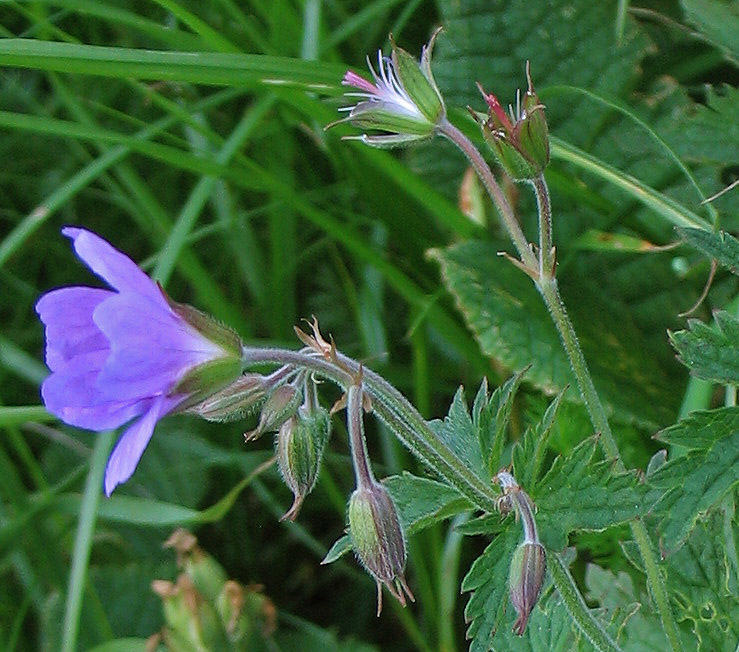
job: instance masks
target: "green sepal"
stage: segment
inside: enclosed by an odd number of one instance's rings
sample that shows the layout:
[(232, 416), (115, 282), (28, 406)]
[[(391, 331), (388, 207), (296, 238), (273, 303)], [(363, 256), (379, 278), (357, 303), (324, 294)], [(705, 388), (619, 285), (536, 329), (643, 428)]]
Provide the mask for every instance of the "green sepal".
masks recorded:
[(207, 314), (187, 304), (174, 302), (160, 286), (161, 291), (173, 311), (181, 318), (207, 339), (221, 347), (228, 353), (240, 358), (243, 344), (239, 336), (234, 330)]
[(542, 171), (519, 152), (518, 148), (513, 144), (503, 130), (493, 129), (488, 121), (482, 124), (482, 133), (485, 141), (501, 166), (505, 169), (506, 173), (514, 180), (523, 180), (535, 178)]
[[(422, 114), (428, 119), (431, 124), (435, 125), (445, 112), (443, 102), (439, 93), (432, 82), (426, 75), (414, 57), (409, 53), (396, 45), (391, 37), (393, 63), (403, 88)], [(430, 72), (430, 66), (426, 62), (425, 66)]]
[(178, 411), (188, 410), (193, 406), (214, 394), (238, 378), (242, 370), (242, 364), (239, 358), (229, 357), (223, 357), (207, 361), (189, 370), (179, 383), (172, 390), (171, 394), (191, 394), (186, 403), (178, 407)]

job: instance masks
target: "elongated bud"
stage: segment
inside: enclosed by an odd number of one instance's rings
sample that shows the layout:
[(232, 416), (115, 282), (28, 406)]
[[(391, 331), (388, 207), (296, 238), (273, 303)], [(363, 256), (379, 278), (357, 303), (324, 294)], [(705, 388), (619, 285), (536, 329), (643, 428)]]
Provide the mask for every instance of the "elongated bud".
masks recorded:
[(367, 570), (376, 579), (378, 590), (378, 605), (377, 616), (381, 614), (382, 602), (381, 584), (385, 585), (393, 596), (405, 607), (407, 596), (412, 602), (414, 598), (405, 580), (404, 573), (406, 558), (405, 540), (395, 506), (387, 491), (380, 483), (373, 483), (355, 490), (350, 499), (348, 511), (349, 531), (357, 557)]
[(524, 542), (518, 546), (511, 560), (509, 578), (510, 597), (518, 616), (513, 628), (514, 632), (520, 636), (524, 633), (529, 616), (539, 597), (546, 573), (546, 553), (544, 547), (538, 543)]
[(295, 414), (302, 400), (301, 393), (292, 385), (281, 385), (274, 390), (267, 399), (262, 408), (259, 423), (256, 429), (244, 435), (247, 442), (256, 439), (264, 433), (279, 430), (283, 423)]
[(261, 374), (249, 373), (241, 376), (232, 383), (198, 403), (189, 407), (187, 411), (210, 421), (224, 422), (240, 419), (256, 411), (266, 398), (268, 387), (266, 380)]
[(276, 437), (276, 455), (279, 469), (285, 482), (294, 494), (294, 501), (292, 507), (281, 519), (295, 520), (305, 497), (312, 491), (319, 473), (324, 449), (330, 434), (330, 416), (326, 409), (319, 407), (309, 411), (301, 408), (296, 416), (292, 417), (283, 423)]
[(539, 597), (546, 574), (546, 551), (539, 541), (534, 514), (534, 505), (527, 493), (522, 490), (511, 473), (503, 469), (495, 476), (494, 481), (501, 486), (503, 494), (498, 500), (498, 509), (505, 514), (515, 509), (524, 531), (524, 541), (518, 547), (512, 556), (509, 574), (509, 585), (510, 597), (518, 616), (513, 628), (514, 632), (520, 636), (524, 633), (529, 616)]

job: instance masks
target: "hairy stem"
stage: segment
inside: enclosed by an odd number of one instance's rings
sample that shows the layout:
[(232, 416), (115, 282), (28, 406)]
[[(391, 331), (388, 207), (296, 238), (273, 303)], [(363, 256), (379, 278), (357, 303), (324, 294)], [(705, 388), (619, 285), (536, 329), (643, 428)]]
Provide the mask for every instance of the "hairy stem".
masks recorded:
[[(457, 145), (470, 161), (496, 207), (526, 269), (539, 271), (537, 275), (532, 275), (557, 329), (576, 378), (580, 392), (594, 428), (600, 435), (600, 442), (606, 456), (616, 461), (617, 469), (624, 470), (624, 466), (605, 411), (599, 398), (575, 332), (559, 293), (557, 282), (554, 273), (554, 258), (552, 254), (552, 230), (551, 207), (548, 189), (543, 174), (535, 178), (532, 183), (536, 195), (539, 212), (539, 255), (537, 260), (492, 172), (482, 156), (471, 141), (454, 126), (446, 122), (437, 127), (439, 132)], [(631, 523), (632, 534), (643, 559), (650, 591), (656, 603), (672, 652), (678, 652), (681, 648), (676, 624), (670, 608), (669, 601), (647, 530), (641, 520)], [(587, 615), (587, 607), (580, 597), (581, 606), (585, 613), (579, 617)]]
[(620, 652), (620, 648), (613, 640), (600, 623), (592, 614), (585, 603), (570, 573), (565, 564), (557, 553), (549, 552), (549, 568), (554, 582), (567, 610), (581, 631), (600, 652)]
[(498, 211), (504, 225), (520, 257), (522, 263), (532, 271), (536, 269), (536, 259), (517, 220), (513, 210), (490, 168), (480, 153), (467, 136), (445, 118), (437, 127), (438, 133), (450, 140), (465, 154), (487, 191)]
[[(579, 389), (594, 428), (600, 435), (599, 440), (606, 456), (616, 461), (616, 468), (621, 471), (625, 470), (616, 441), (612, 433), (605, 410), (599, 398), (572, 324), (568, 316), (559, 292), (556, 279), (553, 275), (549, 278), (540, 278), (536, 285), (548, 308), (559, 334), (577, 381)], [(658, 562), (645, 525), (641, 520), (631, 521), (631, 531), (643, 560), (650, 592), (654, 600), (672, 651), (677, 652), (682, 649), (676, 623), (669, 604), (669, 598), (658, 566)], [(550, 203), (547, 185), (542, 175), (534, 185), (539, 207), (549, 207)], [(551, 223), (551, 214), (539, 219), (548, 219)], [(544, 258), (543, 247), (539, 255)]]
[[(407, 448), (437, 472), (481, 510), (491, 513), (495, 511), (497, 494), (490, 485), (481, 479), (440, 440), (414, 406), (395, 388), (378, 374), (362, 366), (362, 384), (364, 389), (371, 396), (374, 413), (387, 425)], [(242, 352), (242, 360), (246, 368), (262, 364), (288, 365), (312, 371), (317, 375), (334, 382), (345, 390), (351, 387), (360, 371), (360, 363), (338, 352), (334, 352), (334, 362), (311, 352), (271, 348), (245, 347)]]

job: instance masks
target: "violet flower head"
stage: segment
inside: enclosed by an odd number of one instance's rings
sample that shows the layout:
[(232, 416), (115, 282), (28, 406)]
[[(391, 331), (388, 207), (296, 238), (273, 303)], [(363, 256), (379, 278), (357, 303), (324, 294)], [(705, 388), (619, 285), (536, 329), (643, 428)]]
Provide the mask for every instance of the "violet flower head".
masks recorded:
[(434, 42), (440, 30), (436, 30), (428, 45), (424, 47), (420, 63), (410, 54), (396, 45), (391, 38), (392, 54), (388, 57), (379, 52), (377, 70), (373, 66), (368, 57), (367, 62), (373, 81), (369, 81), (351, 71), (347, 71), (342, 81), (343, 85), (351, 87), (356, 90), (346, 93), (347, 97), (360, 99), (356, 104), (342, 109), (349, 112), (347, 117), (328, 126), (347, 122), (368, 131), (357, 138), (370, 145), (378, 147), (393, 147), (405, 145), (433, 136), (437, 124), (446, 117), (443, 100), (431, 73), (430, 60)]
[(46, 329), (46, 362), (52, 373), (42, 384), (41, 393), (47, 409), (67, 424), (96, 431), (112, 429), (134, 420), (120, 437), (107, 463), (104, 484), (105, 494), (109, 496), (117, 485), (130, 479), (160, 418), (175, 411), (183, 411), (238, 377), (241, 371), (241, 342), (235, 333), (194, 308), (176, 303), (130, 259), (94, 233), (80, 228), (68, 227), (61, 232), (73, 241), (75, 251), (91, 270), (110, 285), (112, 290), (77, 286), (60, 288), (44, 294), (36, 304), (36, 310)]

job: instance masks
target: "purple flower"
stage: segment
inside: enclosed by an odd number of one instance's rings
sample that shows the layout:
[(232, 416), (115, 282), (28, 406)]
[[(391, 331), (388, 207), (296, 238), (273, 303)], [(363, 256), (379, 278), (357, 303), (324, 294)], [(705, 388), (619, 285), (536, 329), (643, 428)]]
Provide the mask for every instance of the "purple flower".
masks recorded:
[(52, 373), (42, 384), (41, 393), (47, 409), (67, 424), (96, 431), (115, 428), (135, 419), (120, 437), (107, 463), (104, 484), (105, 494), (109, 496), (117, 485), (128, 480), (133, 473), (159, 419), (170, 413), (185, 409), (239, 376), (241, 343), (237, 335), (193, 308), (172, 302), (160, 287), (123, 254), (93, 232), (68, 226), (61, 232), (73, 241), (76, 253), (91, 270), (111, 286), (112, 290), (83, 287), (65, 287), (48, 292), (39, 299), (35, 308), (46, 328), (46, 362)]

